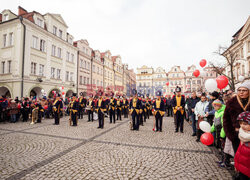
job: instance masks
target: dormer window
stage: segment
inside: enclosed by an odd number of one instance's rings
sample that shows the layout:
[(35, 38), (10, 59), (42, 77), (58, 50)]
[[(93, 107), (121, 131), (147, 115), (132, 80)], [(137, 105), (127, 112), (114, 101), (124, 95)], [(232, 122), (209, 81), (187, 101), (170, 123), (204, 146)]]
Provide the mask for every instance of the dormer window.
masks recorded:
[(57, 27), (55, 26), (53, 26), (53, 34), (56, 35), (57, 33)]
[(43, 28), (43, 23), (42, 19), (38, 18), (37, 19), (37, 25)]
[(3, 17), (3, 21), (8, 21), (9, 19), (9, 15), (8, 14), (4, 14)]

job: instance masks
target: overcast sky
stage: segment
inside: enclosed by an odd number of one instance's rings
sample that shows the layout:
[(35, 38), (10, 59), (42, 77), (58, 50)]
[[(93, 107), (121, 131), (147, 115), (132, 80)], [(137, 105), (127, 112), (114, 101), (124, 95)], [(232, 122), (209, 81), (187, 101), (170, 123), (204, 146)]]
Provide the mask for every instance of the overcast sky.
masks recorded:
[(19, 5), (28, 11), (37, 11), (43, 14), (48, 12), (61, 14), (69, 27), (68, 32), (74, 36), (74, 40), (83, 39), (87, 39), (91, 47), (101, 51), (110, 50), (113, 55), (121, 55), (123, 63), (128, 63), (130, 68), (136, 68), (145, 65), (155, 67), (160, 66), (169, 71), (171, 66), (179, 65), (185, 70), (187, 66), (194, 64), (198, 66), (200, 60), (204, 58), (210, 61), (214, 61), (217, 57), (212, 53), (217, 50), (219, 45), (226, 46), (230, 45), (232, 35), (245, 23), (250, 13), (250, 0), (44, 0), (40, 1), (28, 0), (9, 0), (1, 2), (1, 10), (8, 9), (16, 13)]

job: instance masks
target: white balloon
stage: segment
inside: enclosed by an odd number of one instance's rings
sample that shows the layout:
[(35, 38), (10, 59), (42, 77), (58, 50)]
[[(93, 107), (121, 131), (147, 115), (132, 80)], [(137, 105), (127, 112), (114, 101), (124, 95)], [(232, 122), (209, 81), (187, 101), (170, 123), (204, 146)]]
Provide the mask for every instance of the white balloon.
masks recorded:
[(245, 77), (244, 79), (244, 76), (239, 76), (238, 78), (240, 82), (244, 81)]
[(211, 126), (207, 121), (203, 121), (199, 123), (199, 125), (200, 129), (204, 132), (211, 132)]
[(59, 87), (60, 90), (62, 90), (62, 87)]
[(207, 79), (205, 83), (205, 87), (208, 92), (212, 92), (217, 90), (217, 83), (215, 79)]
[(41, 91), (41, 93), (44, 93), (45, 92), (43, 88)]

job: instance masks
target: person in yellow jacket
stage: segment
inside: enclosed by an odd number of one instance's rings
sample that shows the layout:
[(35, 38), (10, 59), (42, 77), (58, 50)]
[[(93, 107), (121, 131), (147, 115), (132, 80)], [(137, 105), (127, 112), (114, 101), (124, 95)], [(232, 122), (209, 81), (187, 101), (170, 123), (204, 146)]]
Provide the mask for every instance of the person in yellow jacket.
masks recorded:
[(140, 118), (139, 120), (141, 106), (141, 102), (138, 97), (137, 92), (134, 88), (132, 92), (134, 96), (130, 102), (129, 109), (130, 109), (130, 113), (132, 117), (132, 123), (133, 129), (131, 130), (137, 130), (138, 132), (139, 128)]
[(183, 133), (183, 129), (184, 117), (185, 98), (185, 96), (183, 95), (181, 95), (181, 88), (177, 86), (176, 91), (175, 90), (176, 94), (176, 95), (173, 96), (172, 103), (173, 110), (175, 118), (175, 125), (176, 127), (175, 132), (178, 132), (180, 128), (180, 132)]
[(156, 94), (157, 98), (154, 102), (153, 104), (155, 120), (155, 124), (156, 132), (158, 131), (162, 132), (162, 125), (163, 117), (165, 113), (165, 107), (164, 102), (161, 98), (161, 91), (157, 91)]

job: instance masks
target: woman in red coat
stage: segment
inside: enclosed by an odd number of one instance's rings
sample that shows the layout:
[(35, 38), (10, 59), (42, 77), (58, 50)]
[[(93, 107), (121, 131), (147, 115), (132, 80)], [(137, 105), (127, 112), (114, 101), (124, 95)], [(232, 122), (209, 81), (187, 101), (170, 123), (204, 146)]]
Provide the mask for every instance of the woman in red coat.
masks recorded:
[(250, 177), (250, 112), (244, 112), (240, 114), (237, 120), (238, 120), (240, 125), (239, 134), (240, 144), (237, 151), (234, 159), (235, 163), (235, 167), (238, 172), (239, 170), (239, 175), (240, 179), (249, 179)]

